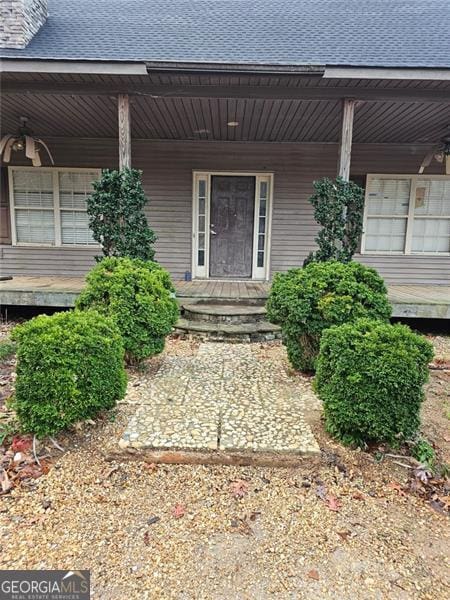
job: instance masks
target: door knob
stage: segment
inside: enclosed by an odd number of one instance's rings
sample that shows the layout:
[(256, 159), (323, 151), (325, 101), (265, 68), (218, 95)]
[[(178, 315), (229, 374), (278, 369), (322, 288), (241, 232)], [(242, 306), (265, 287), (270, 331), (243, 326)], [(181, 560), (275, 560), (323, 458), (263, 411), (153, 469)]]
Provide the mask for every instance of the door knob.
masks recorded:
[(210, 234), (213, 235), (217, 235), (217, 233), (211, 229), (210, 230)]

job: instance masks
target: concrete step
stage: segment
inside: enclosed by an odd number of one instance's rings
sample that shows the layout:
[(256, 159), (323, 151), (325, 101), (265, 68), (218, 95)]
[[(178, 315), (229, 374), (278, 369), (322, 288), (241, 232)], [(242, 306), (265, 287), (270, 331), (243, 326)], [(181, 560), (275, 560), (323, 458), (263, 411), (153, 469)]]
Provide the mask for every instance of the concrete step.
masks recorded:
[(204, 297), (200, 295), (194, 296), (184, 295), (178, 292), (176, 298), (180, 305), (192, 305), (196, 304), (201, 305), (208, 304), (221, 305), (250, 306), (248, 305), (257, 306), (264, 306), (267, 300), (267, 297), (234, 297), (225, 295), (220, 297), (211, 297), (211, 295), (205, 293)]
[(248, 323), (233, 323), (198, 321), (180, 318), (175, 327), (175, 332), (184, 335), (190, 335), (211, 341), (223, 341), (242, 342), (265, 341), (277, 339), (281, 338), (281, 332), (279, 326), (270, 323), (266, 321), (259, 321)]
[(266, 310), (264, 306), (229, 304), (182, 304), (183, 315), (186, 320), (193, 321), (213, 323), (222, 323), (235, 324), (254, 323), (264, 321), (266, 317)]

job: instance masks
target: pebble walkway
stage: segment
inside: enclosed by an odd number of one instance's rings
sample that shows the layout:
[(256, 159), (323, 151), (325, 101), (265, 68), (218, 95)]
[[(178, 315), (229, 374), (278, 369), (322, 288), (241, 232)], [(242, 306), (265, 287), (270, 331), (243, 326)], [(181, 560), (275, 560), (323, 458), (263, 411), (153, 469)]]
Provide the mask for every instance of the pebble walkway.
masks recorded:
[(184, 357), (166, 357), (156, 375), (149, 378), (131, 392), (137, 405), (137, 409), (124, 434), (120, 445), (137, 448), (215, 450), (229, 451), (240, 450), (309, 453), (319, 453), (319, 447), (304, 417), (305, 401), (316, 401), (309, 386), (289, 377), (281, 362), (259, 357), (248, 344), (202, 343), (194, 356)]

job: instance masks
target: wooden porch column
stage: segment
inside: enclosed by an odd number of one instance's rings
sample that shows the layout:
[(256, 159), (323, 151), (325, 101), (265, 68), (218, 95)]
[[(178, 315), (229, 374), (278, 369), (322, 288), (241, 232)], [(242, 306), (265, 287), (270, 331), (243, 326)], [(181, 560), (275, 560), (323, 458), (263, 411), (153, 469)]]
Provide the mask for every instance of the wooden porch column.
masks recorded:
[(341, 136), (339, 150), (338, 171), (338, 175), (346, 181), (349, 181), (351, 158), (352, 138), (354, 114), (356, 100), (350, 99), (344, 99), (343, 102), (342, 121)]
[(126, 94), (118, 94), (118, 122), (119, 144), (119, 169), (127, 168), (131, 168), (131, 132), (129, 96)]

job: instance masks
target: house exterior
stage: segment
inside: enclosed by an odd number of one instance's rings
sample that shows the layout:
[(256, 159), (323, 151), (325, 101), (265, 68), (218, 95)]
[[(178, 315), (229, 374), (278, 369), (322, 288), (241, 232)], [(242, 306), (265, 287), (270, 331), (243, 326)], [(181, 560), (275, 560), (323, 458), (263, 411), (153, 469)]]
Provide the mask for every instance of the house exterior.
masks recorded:
[(143, 170), (143, 184), (149, 199), (147, 218), (157, 235), (156, 258), (177, 278), (266, 281), (276, 272), (300, 265), (314, 247), (317, 228), (309, 200), (314, 180), (327, 176), (354, 180), (366, 189), (364, 232), (356, 259), (379, 270), (390, 284), (450, 284), (450, 166), (446, 156), (450, 146), (450, 7), (446, 0), (418, 1), (314, 0), (197, 0), (109, 2), (105, 0), (3, 0), (1, 4), (1, 136), (14, 135), (23, 116), (30, 134), (46, 143), (55, 164), (42, 149), (39, 154), (42, 166), (33, 166), (24, 149), (13, 148), (1, 167), (1, 201), (0, 275), (85, 275), (100, 250), (93, 243), (87, 223), (85, 199), (102, 169), (129, 166)]

